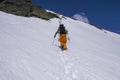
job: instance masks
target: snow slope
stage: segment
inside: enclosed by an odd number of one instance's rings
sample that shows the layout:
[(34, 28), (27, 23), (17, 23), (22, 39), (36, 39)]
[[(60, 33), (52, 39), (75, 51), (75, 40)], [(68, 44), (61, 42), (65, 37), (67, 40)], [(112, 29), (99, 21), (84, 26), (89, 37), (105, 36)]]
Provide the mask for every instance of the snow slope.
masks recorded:
[[(36, 18), (27, 18), (13, 15), (2, 12), (0, 12), (0, 80), (120, 80), (120, 35), (105, 30), (103, 31), (102, 31), (88, 24), (78, 21), (73, 20), (69, 18), (65, 19), (61, 22), (65, 25), (69, 32), (70, 42), (68, 41), (67, 46), (68, 44), (68, 51), (62, 52), (60, 50), (56, 45), (59, 45), (58, 40), (58, 35), (55, 39), (53, 44), (53, 37), (58, 27), (59, 23), (59, 19), (52, 19), (49, 21), (44, 20)], [(104, 31), (108, 32), (104, 34)]]

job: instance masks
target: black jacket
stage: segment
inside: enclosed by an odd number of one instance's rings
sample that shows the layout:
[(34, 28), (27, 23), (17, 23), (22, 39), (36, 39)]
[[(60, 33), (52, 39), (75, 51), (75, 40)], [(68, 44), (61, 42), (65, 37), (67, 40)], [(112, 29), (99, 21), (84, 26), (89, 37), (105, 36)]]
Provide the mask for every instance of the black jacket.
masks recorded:
[(57, 33), (60, 34), (68, 34), (68, 32), (65, 28), (64, 25), (60, 25), (54, 36), (54, 39), (56, 37)]

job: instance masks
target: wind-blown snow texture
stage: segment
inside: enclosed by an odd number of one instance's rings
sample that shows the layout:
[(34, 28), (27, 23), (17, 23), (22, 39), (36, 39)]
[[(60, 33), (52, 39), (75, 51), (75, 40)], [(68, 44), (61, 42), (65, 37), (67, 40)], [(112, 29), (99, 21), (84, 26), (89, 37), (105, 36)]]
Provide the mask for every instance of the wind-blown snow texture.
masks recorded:
[[(54, 33), (55, 33), (58, 27), (59, 23), (59, 19), (52, 19), (49, 21), (44, 20), (36, 18), (26, 18), (4, 13), (5, 12), (0, 12), (0, 80), (120, 80), (120, 35), (105, 30), (103, 31), (102, 31), (88, 24), (78, 21), (73, 20), (69, 18), (65, 19), (61, 22), (65, 25), (69, 32), (70, 42), (68, 40), (68, 51), (62, 52), (61, 52), (59, 48), (53, 45), (55, 45), (59, 45), (58, 40), (58, 35), (55, 39), (54, 44), (52, 44), (53, 40)], [(108, 32), (104, 34), (104, 31)]]

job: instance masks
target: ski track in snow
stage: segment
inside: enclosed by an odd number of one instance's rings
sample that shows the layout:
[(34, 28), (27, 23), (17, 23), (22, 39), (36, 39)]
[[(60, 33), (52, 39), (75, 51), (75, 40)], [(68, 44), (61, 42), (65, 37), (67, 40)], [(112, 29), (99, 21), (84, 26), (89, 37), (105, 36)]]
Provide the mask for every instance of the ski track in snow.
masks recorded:
[[(59, 56), (61, 57), (61, 61), (62, 61), (64, 65), (63, 64), (64, 68), (64, 73), (63, 80), (79, 80), (79, 77), (78, 72), (75, 68), (74, 66), (75, 66), (70, 60), (68, 57), (69, 54), (68, 51), (63, 51), (61, 52), (60, 52)], [(58, 80), (59, 80), (59, 79), (58, 78)]]

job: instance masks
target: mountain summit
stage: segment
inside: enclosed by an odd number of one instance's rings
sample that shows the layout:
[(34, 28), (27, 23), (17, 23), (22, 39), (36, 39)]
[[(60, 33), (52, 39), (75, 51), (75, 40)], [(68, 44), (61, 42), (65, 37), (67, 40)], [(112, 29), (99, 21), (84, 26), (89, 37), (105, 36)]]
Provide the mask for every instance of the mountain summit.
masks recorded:
[(52, 18), (57, 17), (58, 19), (58, 16), (56, 14), (48, 12), (43, 8), (39, 6), (38, 6), (35, 4), (30, 1), (32, 0), (1, 0), (0, 3), (0, 10), (5, 12), (17, 15), (22, 16), (30, 17), (31, 16), (37, 17), (48, 20)]

